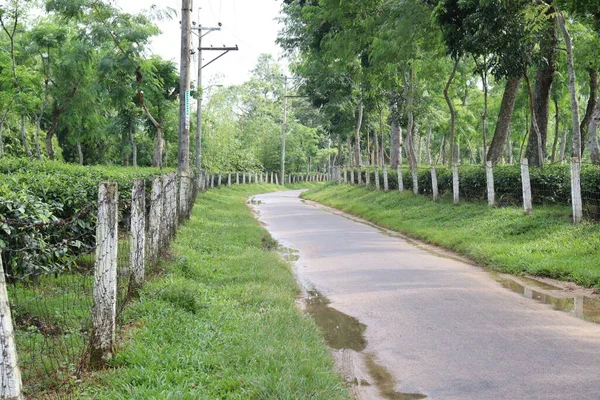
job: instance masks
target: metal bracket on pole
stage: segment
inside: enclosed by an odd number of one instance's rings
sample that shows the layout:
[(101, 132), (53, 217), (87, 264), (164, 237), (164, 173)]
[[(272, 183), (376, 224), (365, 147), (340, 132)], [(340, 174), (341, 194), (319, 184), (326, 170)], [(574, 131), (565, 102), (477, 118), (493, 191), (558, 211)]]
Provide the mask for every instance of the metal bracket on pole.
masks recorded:
[(203, 51), (209, 50), (210, 51), (223, 51), (223, 53), (219, 55), (209, 62), (203, 65), (202, 69), (206, 67), (217, 60), (222, 57), (230, 51), (238, 51), (239, 49), (237, 45), (234, 47), (220, 47), (222, 48), (216, 47), (201, 47), (200, 50)]

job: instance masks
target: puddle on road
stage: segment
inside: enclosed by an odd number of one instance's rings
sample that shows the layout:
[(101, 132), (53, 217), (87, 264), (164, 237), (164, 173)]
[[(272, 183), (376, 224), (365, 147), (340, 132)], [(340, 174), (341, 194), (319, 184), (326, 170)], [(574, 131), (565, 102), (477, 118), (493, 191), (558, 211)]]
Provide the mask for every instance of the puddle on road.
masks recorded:
[(315, 290), (310, 290), (305, 301), (306, 305), (306, 313), (312, 316), (319, 327), (322, 331), (327, 344), (332, 348), (337, 350), (344, 349), (350, 349), (359, 352), (365, 349), (367, 342), (364, 336), (366, 325), (362, 324), (355, 318), (345, 314), (333, 308), (329, 307), (330, 301)]
[(496, 274), (492, 274), (492, 277), (504, 287), (525, 297), (550, 306), (555, 310), (559, 311), (568, 312), (579, 318), (596, 323), (600, 323), (600, 300), (586, 296), (576, 295), (578, 296), (555, 296), (552, 294), (539, 291), (532, 288), (533, 286), (542, 290), (557, 291), (561, 290), (559, 287), (541, 282), (530, 278), (516, 277), (524, 283), (522, 284), (512, 279)]
[(365, 361), (367, 368), (369, 374), (375, 382), (376, 387), (378, 388), (381, 396), (386, 399), (395, 400), (415, 400), (428, 398), (426, 395), (415, 393), (401, 393), (394, 390), (394, 386), (396, 385), (396, 381), (391, 373), (384, 367), (378, 364), (372, 354), (365, 354)]
[(298, 250), (290, 248), (282, 247), (281, 246), (278, 250), (281, 256), (287, 261), (296, 262), (299, 258)]
[[(329, 307), (330, 301), (315, 290), (310, 290), (305, 300), (306, 306), (305, 312), (313, 317), (316, 323), (322, 331), (328, 346), (337, 350), (348, 349), (360, 352), (366, 348), (367, 342), (364, 335), (367, 327), (356, 319), (333, 308)], [(396, 381), (391, 373), (384, 367), (378, 364), (373, 354), (364, 354), (368, 375), (373, 379), (380, 394), (384, 399), (395, 400), (412, 400), (423, 399), (428, 396), (421, 394), (395, 392), (394, 388)], [(354, 384), (358, 386), (372, 386), (368, 381), (355, 379)]]

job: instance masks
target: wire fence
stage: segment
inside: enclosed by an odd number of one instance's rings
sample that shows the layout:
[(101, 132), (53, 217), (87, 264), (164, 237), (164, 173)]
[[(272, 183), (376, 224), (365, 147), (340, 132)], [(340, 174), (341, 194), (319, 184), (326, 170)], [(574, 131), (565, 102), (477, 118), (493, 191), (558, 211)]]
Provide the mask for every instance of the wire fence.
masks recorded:
[(379, 166), (346, 168), (339, 172), (337, 181), (346, 183), (370, 187), (376, 190), (390, 190), (409, 191), (437, 199), (446, 197), (452, 199), (456, 203), (466, 200), (470, 202), (487, 203), (491, 206), (523, 206), (526, 214), (531, 213), (534, 206), (550, 206), (555, 205), (570, 206), (575, 223), (585, 219), (592, 221), (600, 221), (600, 167), (588, 164), (581, 164), (575, 160), (568, 164), (552, 165), (541, 168), (529, 166), (526, 160), (522, 160), (520, 165), (458, 165), (453, 167), (439, 166), (435, 167), (419, 166), (413, 169), (405, 167), (393, 172), (385, 166)]
[(38, 398), (44, 393), (59, 391), (62, 397), (69, 397), (69, 390), (84, 370), (104, 365), (113, 356), (115, 334), (123, 308), (134, 297), (148, 275), (157, 271), (159, 258), (166, 253), (179, 224), (188, 218), (197, 193), (194, 176), (170, 174), (154, 178), (151, 187), (145, 187), (143, 180), (134, 180), (132, 193), (120, 201), (117, 185), (113, 183), (103, 183), (99, 185), (98, 201), (85, 206), (74, 216), (61, 220), (19, 222), (8, 219), (0, 221), (4, 232), (9, 232), (0, 255), (0, 317), (0, 343), (3, 347), (0, 357), (0, 398), (18, 398), (22, 395)]

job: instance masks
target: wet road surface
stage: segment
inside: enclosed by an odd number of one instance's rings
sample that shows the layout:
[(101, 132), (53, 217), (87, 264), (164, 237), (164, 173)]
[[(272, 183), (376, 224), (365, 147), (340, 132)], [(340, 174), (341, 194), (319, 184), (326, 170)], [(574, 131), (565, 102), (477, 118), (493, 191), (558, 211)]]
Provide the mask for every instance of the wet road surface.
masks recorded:
[[(335, 322), (333, 328), (360, 332), (366, 340), (351, 352), (358, 351), (368, 373), (363, 380), (365, 385), (364, 398), (416, 399), (421, 398), (449, 400), (454, 399), (600, 399), (600, 325), (579, 319), (570, 313), (557, 311), (547, 305), (524, 297), (522, 293), (509, 290), (492, 278), (488, 272), (459, 260), (438, 256), (400, 238), (388, 235), (376, 228), (355, 221), (299, 199), (300, 190), (255, 196), (259, 218), (274, 237), (284, 246), (298, 250), (296, 265), (298, 278), (310, 292), (311, 299), (320, 294), (329, 300), (320, 303), (332, 310), (319, 317), (326, 322), (340, 315), (350, 318), (350, 329)], [(308, 312), (316, 304), (308, 301)]]

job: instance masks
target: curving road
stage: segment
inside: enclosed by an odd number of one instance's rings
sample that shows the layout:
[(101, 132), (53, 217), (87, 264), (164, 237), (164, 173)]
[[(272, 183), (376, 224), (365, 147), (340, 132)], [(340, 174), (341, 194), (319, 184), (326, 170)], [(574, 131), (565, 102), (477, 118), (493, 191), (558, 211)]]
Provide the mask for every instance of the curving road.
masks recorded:
[[(258, 217), (281, 245), (299, 250), (296, 266), (299, 279), (309, 288), (315, 288), (332, 302), (329, 306), (356, 319), (365, 325), (366, 347), (358, 353), (348, 350), (356, 358), (357, 396), (362, 398), (433, 399), (447, 400), (456, 399), (562, 399), (600, 399), (600, 326), (577, 318), (570, 313), (558, 311), (504, 288), (485, 271), (460, 260), (441, 256), (384, 231), (299, 199), (300, 190), (256, 196)], [(368, 363), (375, 359), (381, 371)]]

